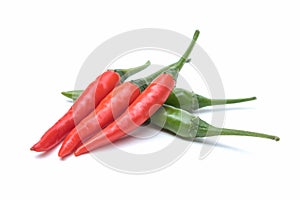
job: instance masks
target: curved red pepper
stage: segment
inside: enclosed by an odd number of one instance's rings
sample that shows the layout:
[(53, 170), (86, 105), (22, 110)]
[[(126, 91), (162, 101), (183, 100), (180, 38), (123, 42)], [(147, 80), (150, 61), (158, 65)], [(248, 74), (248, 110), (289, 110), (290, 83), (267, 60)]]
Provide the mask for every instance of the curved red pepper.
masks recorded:
[(90, 113), (109, 92), (127, 78), (132, 75), (144, 69), (151, 64), (148, 60), (144, 65), (138, 67), (127, 69), (108, 70), (96, 78), (84, 91), (64, 116), (62, 117), (49, 129), (46, 132), (41, 138), (31, 149), (38, 152), (47, 151), (51, 149), (61, 142), (66, 136), (75, 126), (77, 124)]
[(92, 136), (95, 132), (99, 131), (104, 128), (115, 119), (124, 112), (129, 105), (137, 98), (144, 89), (150, 83), (158, 76), (162, 73), (170, 69), (180, 66), (184, 64), (184, 62), (179, 65), (177, 63), (169, 65), (144, 78), (133, 80), (129, 82), (124, 83), (113, 90), (97, 107), (95, 111), (88, 116), (73, 129), (71, 131), (67, 136), (63, 142), (58, 154), (60, 157), (64, 157), (72, 153), (81, 143), (81, 142)]
[(175, 85), (175, 81), (172, 75), (168, 74), (162, 74), (152, 82), (142, 93), (127, 109), (121, 116), (108, 126), (86, 142), (78, 148), (75, 152), (76, 156), (86, 153), (116, 140), (131, 132), (137, 128), (143, 123), (151, 116), (155, 113), (166, 100), (170, 94), (172, 90)]
[(120, 78), (119, 74), (113, 71), (106, 71), (87, 87), (87, 88), (74, 104), (67, 112), (62, 118), (61, 118), (49, 129), (46, 132), (41, 138), (38, 143), (37, 143), (30, 149), (38, 152), (50, 150), (54, 147), (64, 139), (67, 133), (75, 127), (75, 122), (77, 122), (84, 118), (88, 114), (92, 111), (95, 107), (116, 85), (120, 83)]
[(140, 95), (140, 90), (138, 86), (130, 82), (125, 82), (117, 87), (106, 96), (96, 108), (94, 112), (91, 113), (78, 124), (67, 136), (64, 140), (58, 154), (60, 157), (64, 157), (70, 154), (80, 145), (82, 140), (89, 138), (92, 134), (104, 128), (116, 118), (125, 111), (128, 106)]

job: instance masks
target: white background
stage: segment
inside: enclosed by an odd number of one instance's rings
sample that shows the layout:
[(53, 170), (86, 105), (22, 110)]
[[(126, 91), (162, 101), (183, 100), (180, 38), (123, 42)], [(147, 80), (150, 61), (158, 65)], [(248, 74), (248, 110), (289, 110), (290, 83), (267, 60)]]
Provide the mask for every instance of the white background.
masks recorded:
[[(39, 1), (0, 1), (0, 66), (1, 96), (0, 112), (1, 120), (1, 167), (0, 178), (1, 188), (0, 199), (28, 199), (98, 199), (103, 198), (160, 199), (267, 199), (278, 198), (299, 199), (298, 187), (299, 183), (299, 148), (300, 134), (298, 129), (299, 97), (299, 52), (300, 48), (299, 7), (297, 1), (250, 1), (246, 3), (239, 1), (186, 1), (176, 3), (172, 1), (126, 1), (53, 1), (46, 3)], [(46, 129), (66, 111), (70, 105), (59, 93), (61, 90), (73, 88), (78, 73), (82, 64), (91, 51), (107, 39), (122, 32), (147, 27), (170, 29), (190, 37), (195, 29), (200, 29), (201, 33), (198, 42), (210, 56), (217, 67), (222, 79), (227, 97), (237, 97), (258, 96), (257, 101), (227, 107), (225, 127), (249, 130), (275, 134), (281, 136), (281, 142), (276, 142), (258, 138), (220, 137), (219, 144), (209, 156), (203, 160), (198, 160), (201, 144), (195, 143), (178, 162), (160, 172), (144, 175), (130, 175), (117, 172), (99, 164), (91, 156), (71, 157), (62, 161), (57, 156), (58, 148), (43, 157), (29, 150)], [(207, 117), (204, 111), (203, 118)]]

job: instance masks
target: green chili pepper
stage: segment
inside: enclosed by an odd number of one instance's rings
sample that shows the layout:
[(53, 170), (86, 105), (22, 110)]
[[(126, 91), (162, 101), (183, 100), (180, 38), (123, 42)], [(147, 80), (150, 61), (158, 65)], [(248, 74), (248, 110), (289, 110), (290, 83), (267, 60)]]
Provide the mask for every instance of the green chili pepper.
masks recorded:
[[(172, 92), (166, 101), (165, 104), (173, 106), (190, 112), (207, 106), (225, 104), (230, 104), (244, 102), (254, 100), (257, 98), (255, 97), (246, 98), (234, 99), (225, 99), (227, 100), (219, 99), (210, 99), (194, 93), (181, 88), (174, 88)], [(63, 95), (74, 100), (76, 100), (80, 95), (82, 91), (83, 90), (72, 90), (74, 91), (70, 91), (62, 92)]]
[(179, 136), (186, 138), (209, 137), (209, 136), (226, 135), (249, 136), (256, 137), (272, 139), (279, 142), (280, 138), (276, 136), (259, 133), (239, 130), (217, 128), (200, 119), (199, 117), (181, 109), (177, 108), (167, 105), (163, 105), (151, 118), (151, 122), (158, 126), (163, 128), (174, 133)]
[(174, 88), (172, 92), (166, 101), (165, 104), (173, 106), (190, 112), (205, 107), (215, 105), (227, 104), (231, 104), (249, 101), (254, 100), (257, 98), (255, 97), (246, 98), (234, 99), (210, 99), (181, 88)]

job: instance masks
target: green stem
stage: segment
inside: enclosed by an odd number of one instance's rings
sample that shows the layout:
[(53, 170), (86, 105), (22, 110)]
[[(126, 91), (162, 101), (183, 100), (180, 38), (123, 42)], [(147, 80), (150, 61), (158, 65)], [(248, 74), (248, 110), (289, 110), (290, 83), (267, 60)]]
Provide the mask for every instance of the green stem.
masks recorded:
[[(151, 83), (153, 81), (154, 77), (156, 77), (160, 75), (162, 73), (170, 69), (171, 68), (173, 68), (177, 66), (178, 64), (178, 62), (176, 62), (172, 64), (162, 68), (162, 69), (159, 70), (148, 76), (144, 78), (139, 79), (141, 80), (147, 85)], [(188, 63), (192, 60), (189, 58), (185, 60), (185, 63)]]
[(209, 130), (206, 135), (206, 137), (211, 136), (223, 135), (246, 136), (256, 137), (263, 138), (271, 139), (277, 141), (278, 141), (281, 139), (277, 136), (260, 133), (247, 131), (239, 130), (230, 129), (213, 127), (214, 126), (210, 126)]
[(148, 67), (151, 63), (149, 60), (143, 65), (138, 67), (135, 67), (127, 69), (115, 69), (114, 71), (120, 74), (121, 78), (121, 82), (123, 82), (129, 77), (143, 70)]
[(146, 77), (132, 81), (133, 82), (137, 83), (137, 85), (143, 85), (141, 84), (147, 85), (151, 83), (155, 78), (164, 72), (177, 65), (177, 61), (176, 63), (174, 63), (165, 67), (164, 67), (161, 69), (157, 71)]
[(178, 62), (178, 66), (180, 67), (179, 70), (181, 69), (184, 64), (184, 62), (185, 64), (190, 54), (194, 47), (199, 36), (200, 32), (199, 30), (196, 30), (193, 36), (192, 42), (191, 43), (188, 48)]
[(197, 117), (197, 118), (196, 122), (195, 119), (193, 122), (195, 127), (196, 123), (198, 128), (196, 135), (196, 137), (206, 137), (222, 135), (228, 135), (243, 136), (247, 136), (263, 138), (271, 139), (277, 141), (281, 140), (280, 139), (279, 137), (272, 135), (271, 135), (260, 133), (233, 129), (219, 128), (211, 125)]
[(183, 66), (186, 62), (195, 45), (197, 40), (200, 33), (199, 30), (196, 30), (193, 36), (193, 38), (189, 46), (185, 52), (179, 60), (174, 67), (165, 72), (170, 74), (175, 78), (173, 79), (177, 79), (178, 74), (180, 70), (181, 70)]
[(249, 98), (232, 99), (228, 99), (224, 100), (220, 99), (211, 99), (211, 105), (219, 105), (224, 103), (227, 104), (231, 104), (243, 102), (255, 100), (258, 98), (255, 97), (251, 97)]
[(216, 105), (231, 104), (239, 103), (244, 102), (255, 100), (258, 98), (254, 97), (245, 98), (231, 99), (210, 99), (197, 94), (193, 94), (196, 95), (197, 100), (198, 104), (198, 108), (202, 108), (203, 107)]

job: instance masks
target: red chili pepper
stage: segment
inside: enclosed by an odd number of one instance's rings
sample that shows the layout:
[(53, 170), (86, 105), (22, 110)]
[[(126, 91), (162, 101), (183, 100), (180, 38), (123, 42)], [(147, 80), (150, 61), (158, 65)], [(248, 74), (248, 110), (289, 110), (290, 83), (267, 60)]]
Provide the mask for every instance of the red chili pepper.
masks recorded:
[(74, 128), (71, 131), (66, 137), (63, 142), (58, 154), (60, 157), (64, 157), (74, 152), (75, 149), (80, 145), (82, 140), (90, 137), (95, 132), (100, 130), (105, 127), (115, 119), (116, 115), (120, 115), (128, 106), (134, 100), (140, 95), (140, 90), (138, 86), (129, 82), (125, 82), (116, 88), (106, 96), (96, 108), (94, 112), (91, 113), (85, 118)]
[(185, 62), (187, 58), (194, 46), (199, 34), (199, 31), (196, 31), (194, 35), (193, 40), (189, 47), (185, 53), (175, 66), (164, 73), (157, 77), (127, 109), (124, 113), (113, 122), (104, 129), (88, 140), (75, 151), (76, 156), (86, 153), (116, 140), (120, 138), (129, 133), (137, 128), (148, 119), (151, 115), (155, 113), (166, 100), (170, 94), (174, 86), (179, 72)]
[(149, 61), (142, 66), (134, 68), (127, 69), (123, 69), (109, 70), (105, 72), (96, 78), (96, 80), (91, 83), (80, 96), (73, 105), (64, 116), (59, 119), (41, 138), (31, 149), (38, 152), (47, 151), (51, 149), (61, 142), (69, 132), (71, 130), (75, 127), (75, 123), (78, 123), (90, 113), (99, 103), (114, 87), (122, 82), (127, 78), (132, 75), (144, 69), (151, 64)]
[(137, 128), (155, 113), (166, 100), (171, 92), (175, 85), (175, 81), (171, 75), (166, 73), (161, 75), (151, 83), (141, 95), (130, 105), (125, 113), (124, 113), (116, 120), (104, 129), (82, 145), (75, 151), (75, 155), (77, 156), (93, 150), (116, 140), (131, 132)]
[[(126, 109), (140, 94), (147, 85), (152, 81), (160, 74), (165, 71), (171, 68), (181, 68), (187, 60), (183, 59), (179, 60), (181, 61), (166, 67), (147, 77), (142, 79), (138, 79), (121, 85), (114, 89), (97, 107), (95, 111), (88, 116), (69, 133), (63, 142), (58, 154), (60, 157), (64, 157), (72, 153), (81, 143), (83, 141), (90, 137), (98, 131), (104, 128), (115, 119), (121, 115)], [(195, 43), (195, 39), (189, 47), (184, 55), (186, 59), (191, 51)]]
[(86, 117), (74, 128), (70, 132), (66, 137), (63, 142), (58, 154), (60, 157), (64, 157), (74, 152), (77, 147), (81, 144), (81, 142), (92, 136), (93, 134), (102, 129), (112, 122), (125, 111), (128, 106), (133, 102), (148, 85), (150, 83), (158, 76), (162, 73), (169, 69), (173, 68), (178, 64), (176, 63), (169, 66), (165, 67), (158, 71), (152, 74), (145, 78), (129, 81), (131, 82), (126, 82), (113, 89), (99, 104), (96, 108), (94, 112), (92, 112)]

